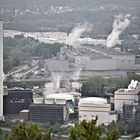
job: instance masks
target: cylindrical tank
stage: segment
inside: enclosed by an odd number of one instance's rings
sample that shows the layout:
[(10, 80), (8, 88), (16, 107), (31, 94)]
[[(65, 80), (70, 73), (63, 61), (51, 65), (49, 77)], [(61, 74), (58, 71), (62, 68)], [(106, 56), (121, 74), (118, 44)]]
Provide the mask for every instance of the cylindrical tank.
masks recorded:
[(43, 104), (44, 99), (42, 98), (33, 98), (33, 103), (36, 104)]
[(83, 98), (79, 101), (79, 105), (84, 104), (102, 104), (100, 105), (104, 104), (107, 104), (107, 100), (103, 98), (95, 97), (86, 97), (88, 98)]

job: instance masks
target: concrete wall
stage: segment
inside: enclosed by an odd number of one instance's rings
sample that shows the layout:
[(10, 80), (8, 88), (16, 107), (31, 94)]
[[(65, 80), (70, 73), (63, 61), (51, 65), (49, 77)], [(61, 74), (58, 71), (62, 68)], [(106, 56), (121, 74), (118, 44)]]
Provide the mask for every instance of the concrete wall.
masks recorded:
[(134, 56), (113, 56), (112, 59), (102, 59), (88, 60), (85, 64), (85, 70), (90, 70), (88, 71), (92, 70), (97, 71), (103, 70), (101, 71), (106, 70), (131, 70), (135, 69), (135, 60)]
[(95, 60), (88, 60), (85, 64), (85, 70), (90, 70), (88, 71), (95, 70), (93, 71), (106, 70), (116, 70), (117, 69), (116, 60), (112, 59), (97, 59)]
[(116, 61), (117, 67), (117, 69), (124, 70), (134, 70), (135, 68), (135, 57), (132, 55), (129, 56), (129, 55), (125, 56), (119, 56), (112, 58)]

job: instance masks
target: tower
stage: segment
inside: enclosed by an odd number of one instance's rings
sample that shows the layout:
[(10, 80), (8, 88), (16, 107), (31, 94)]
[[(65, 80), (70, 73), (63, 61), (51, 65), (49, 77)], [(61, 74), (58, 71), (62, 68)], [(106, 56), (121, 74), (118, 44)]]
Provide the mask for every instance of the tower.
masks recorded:
[(4, 119), (3, 118), (3, 23), (4, 22), (0, 21), (0, 120)]

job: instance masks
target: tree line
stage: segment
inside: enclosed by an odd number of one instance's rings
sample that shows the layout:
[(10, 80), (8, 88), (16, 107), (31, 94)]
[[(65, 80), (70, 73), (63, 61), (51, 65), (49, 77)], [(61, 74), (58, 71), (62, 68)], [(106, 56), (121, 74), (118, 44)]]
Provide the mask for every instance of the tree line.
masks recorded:
[(4, 40), (4, 72), (7, 73), (7, 72), (12, 70), (13, 68), (24, 64), (30, 61), (32, 57), (41, 57), (42, 59), (46, 59), (52, 57), (52, 56), (56, 56), (57, 54), (60, 50), (61, 46), (63, 46), (62, 44), (56, 43), (52, 44), (42, 43), (37, 40), (34, 39), (30, 37), (26, 38), (22, 35), (17, 35), (13, 38), (9, 37), (5, 37)]
[[(117, 140), (120, 138), (120, 134), (118, 129), (116, 128), (111, 130), (107, 129), (104, 131), (101, 126), (96, 125), (97, 119), (89, 121), (84, 120), (79, 123), (76, 123), (75, 126), (70, 128), (68, 134), (68, 140)], [(28, 124), (23, 123), (19, 123), (17, 124), (16, 124), (11, 127), (11, 131), (5, 134), (5, 139), (8, 140), (54, 140), (54, 135), (53, 137), (52, 129), (46, 130), (42, 128), (38, 125), (34, 123)], [(2, 131), (0, 131), (1, 132), (0, 135), (2, 134)]]
[(117, 89), (122, 88), (127, 88), (130, 83), (132, 79), (139, 81), (140, 81), (140, 75), (133, 73), (131, 73), (126, 76), (128, 77), (116, 77), (112, 78), (112, 77), (106, 79), (101, 76), (97, 76), (91, 77), (85, 82), (83, 84), (81, 88), (81, 90), (82, 96), (87, 97), (105, 97), (110, 93), (112, 93), (113, 94)]

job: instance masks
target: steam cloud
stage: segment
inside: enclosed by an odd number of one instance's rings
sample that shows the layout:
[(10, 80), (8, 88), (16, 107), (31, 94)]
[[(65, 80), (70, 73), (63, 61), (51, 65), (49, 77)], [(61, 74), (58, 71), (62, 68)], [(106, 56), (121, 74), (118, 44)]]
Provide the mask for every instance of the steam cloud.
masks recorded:
[(60, 89), (60, 85), (61, 77), (60, 75), (54, 74), (52, 77), (52, 82), (46, 83), (44, 89), (43, 94), (44, 96), (48, 94), (56, 93), (56, 91)]
[(81, 75), (82, 68), (77, 68), (72, 77), (72, 79), (76, 81), (80, 79), (80, 75)]
[(75, 27), (71, 32), (69, 35), (68, 40), (67, 38), (66, 44), (69, 45), (74, 46), (75, 43), (80, 37), (84, 32), (86, 32), (90, 31), (91, 27), (91, 25), (87, 24), (83, 24), (85, 25), (80, 25)]
[[(85, 23), (87, 24), (77, 26), (73, 29), (69, 35), (67, 40), (66, 43), (68, 45), (76, 47), (75, 46), (76, 42), (84, 32), (88, 32), (92, 29), (92, 25), (90, 24), (89, 24)], [(79, 80), (81, 73), (82, 69), (80, 65), (81, 65), (82, 61), (82, 57), (76, 57), (76, 63), (77, 67), (76, 65), (76, 70), (73, 74), (72, 79), (75, 80)], [(89, 58), (85, 58), (83, 59), (87, 59)]]
[(76, 81), (80, 79), (81, 72), (83, 68), (82, 67), (83, 63), (86, 63), (84, 62), (90, 59), (87, 57), (80, 56), (76, 56), (76, 61), (75, 59), (76, 63), (75, 61), (76, 67), (76, 71), (73, 73), (72, 80), (75, 80)]
[(120, 15), (115, 15), (114, 18), (113, 29), (111, 33), (107, 38), (107, 48), (110, 48), (114, 46), (118, 43), (119, 38), (121, 34), (130, 24), (130, 19), (131, 15), (130, 14), (124, 15), (118, 14)]

